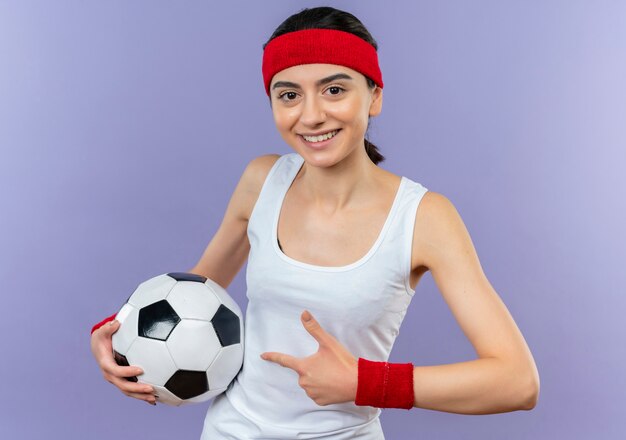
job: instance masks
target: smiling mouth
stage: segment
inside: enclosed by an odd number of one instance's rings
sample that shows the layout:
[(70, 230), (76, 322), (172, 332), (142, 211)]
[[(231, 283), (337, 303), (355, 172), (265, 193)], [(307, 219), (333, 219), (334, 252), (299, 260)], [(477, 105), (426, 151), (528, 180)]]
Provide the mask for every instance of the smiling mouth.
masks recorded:
[(302, 138), (308, 142), (313, 143), (322, 142), (333, 138), (341, 129), (337, 129), (330, 132), (323, 134), (324, 135), (312, 136), (300, 135)]

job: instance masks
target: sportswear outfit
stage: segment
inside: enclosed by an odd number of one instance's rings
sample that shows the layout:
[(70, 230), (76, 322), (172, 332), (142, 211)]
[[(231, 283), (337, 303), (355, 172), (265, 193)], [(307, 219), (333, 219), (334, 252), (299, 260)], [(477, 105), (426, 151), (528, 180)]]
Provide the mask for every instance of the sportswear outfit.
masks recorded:
[(410, 287), (411, 255), (415, 217), (419, 203), (428, 189), (403, 175), (391, 208), (376, 241), (366, 254), (353, 263), (343, 266), (319, 266), (298, 261), (283, 253), (277, 239), (278, 220), (285, 195), (305, 161), (298, 153), (290, 153), (280, 157), (268, 173), (250, 217), (247, 230), (250, 246), (246, 275), (248, 303), (245, 318), (244, 364), (241, 370), (225, 392), (215, 397), (206, 414), (201, 440), (228, 439), (316, 439), (341, 440), (346, 439), (379, 440), (384, 438), (379, 418), (382, 409), (369, 406), (358, 406), (351, 402), (318, 406), (298, 384), (299, 375), (291, 369), (260, 358), (260, 354), (267, 351), (283, 352), (297, 357), (306, 357), (318, 351), (318, 343), (303, 327), (300, 316), (304, 309), (309, 310), (324, 329), (331, 334), (355, 356), (380, 361), (387, 361), (402, 322), (415, 291)]

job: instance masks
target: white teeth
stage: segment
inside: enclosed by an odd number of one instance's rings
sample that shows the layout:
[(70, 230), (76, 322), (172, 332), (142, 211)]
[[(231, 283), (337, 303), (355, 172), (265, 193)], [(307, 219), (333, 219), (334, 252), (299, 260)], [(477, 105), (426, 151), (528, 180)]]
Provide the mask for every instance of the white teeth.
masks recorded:
[(335, 135), (338, 131), (339, 130), (336, 130), (329, 133), (323, 135), (315, 136), (303, 136), (304, 139), (310, 142), (320, 142), (329, 139)]

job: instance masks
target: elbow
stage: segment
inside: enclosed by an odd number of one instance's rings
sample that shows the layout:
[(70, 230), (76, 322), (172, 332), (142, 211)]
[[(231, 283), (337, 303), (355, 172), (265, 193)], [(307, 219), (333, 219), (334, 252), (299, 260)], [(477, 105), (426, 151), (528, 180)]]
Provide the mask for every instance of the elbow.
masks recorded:
[(509, 410), (515, 411), (518, 410), (531, 410), (535, 408), (537, 404), (540, 392), (540, 380), (537, 368), (534, 362), (522, 367), (519, 366), (520, 362), (517, 362), (515, 367), (512, 367), (509, 374), (509, 381), (512, 385), (509, 392)]
[(524, 410), (530, 410), (534, 409), (536, 405), (538, 400), (539, 392), (538, 388), (534, 389), (526, 394), (527, 397), (526, 397), (522, 403), (521, 409)]
[(539, 396), (540, 390), (540, 383), (538, 375), (533, 375), (529, 381), (527, 381), (524, 390), (521, 394), (524, 397), (521, 403), (521, 409), (526, 410), (530, 410), (534, 409), (537, 404)]

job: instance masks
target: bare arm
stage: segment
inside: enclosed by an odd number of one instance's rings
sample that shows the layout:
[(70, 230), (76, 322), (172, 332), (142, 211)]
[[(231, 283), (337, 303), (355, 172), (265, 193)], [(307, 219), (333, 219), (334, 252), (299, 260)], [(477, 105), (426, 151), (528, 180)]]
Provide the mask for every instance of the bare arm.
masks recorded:
[(428, 267), (441, 293), (463, 331), (474, 347), (479, 359), (444, 365), (414, 367), (414, 390), (416, 407), (441, 411), (466, 414), (486, 414), (532, 409), (536, 405), (540, 385), (538, 371), (528, 346), (508, 310), (484, 274), (469, 234), (459, 214), (451, 202), (443, 195), (428, 191), (421, 202), (416, 219), (415, 229), (422, 232), (413, 249), (423, 260), (419, 263)]

